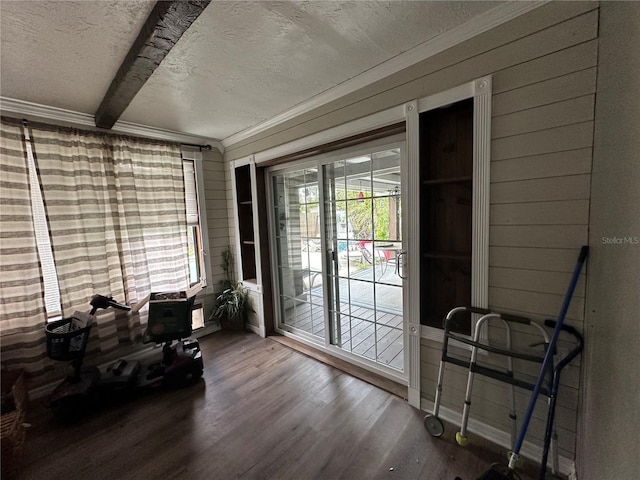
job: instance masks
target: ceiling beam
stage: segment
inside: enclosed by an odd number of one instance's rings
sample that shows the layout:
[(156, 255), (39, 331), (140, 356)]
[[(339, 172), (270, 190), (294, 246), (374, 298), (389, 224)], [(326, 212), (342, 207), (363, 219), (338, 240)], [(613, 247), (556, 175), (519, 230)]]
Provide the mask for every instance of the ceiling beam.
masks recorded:
[(116, 74), (95, 115), (95, 125), (100, 128), (111, 129), (142, 87), (185, 32), (204, 10), (211, 0), (202, 1), (158, 1), (150, 14)]

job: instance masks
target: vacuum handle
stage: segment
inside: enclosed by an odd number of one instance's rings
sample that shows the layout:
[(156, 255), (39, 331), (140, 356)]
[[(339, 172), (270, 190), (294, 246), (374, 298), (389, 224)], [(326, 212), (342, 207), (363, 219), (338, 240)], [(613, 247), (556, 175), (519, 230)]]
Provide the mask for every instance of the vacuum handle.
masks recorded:
[(589, 246), (585, 245), (583, 246), (582, 246), (580, 251), (579, 256), (577, 263), (579, 264), (583, 264), (585, 261), (588, 255)]
[[(531, 395), (523, 421), (512, 451), (509, 462), (509, 468), (513, 469), (520, 452), (533, 412), (542, 384), (552, 362), (552, 353), (555, 348), (560, 331), (564, 325), (564, 320), (579, 277), (581, 271), (588, 254), (588, 246), (582, 246), (577, 263), (575, 267), (557, 319), (556, 325), (549, 343), (549, 347), (546, 353), (535, 385)], [(564, 365), (579, 353), (574, 350), (566, 358), (561, 361)], [(559, 364), (557, 368), (562, 368)]]

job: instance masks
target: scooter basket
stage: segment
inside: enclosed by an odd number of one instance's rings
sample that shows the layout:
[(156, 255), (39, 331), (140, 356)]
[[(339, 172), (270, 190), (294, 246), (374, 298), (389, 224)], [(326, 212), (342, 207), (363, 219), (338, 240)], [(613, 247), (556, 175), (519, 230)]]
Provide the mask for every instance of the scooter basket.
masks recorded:
[(52, 322), (46, 325), (45, 330), (47, 345), (47, 354), (51, 359), (58, 360), (71, 360), (83, 357), (91, 328), (91, 324), (84, 326), (86, 323), (74, 317), (70, 317), (61, 320)]

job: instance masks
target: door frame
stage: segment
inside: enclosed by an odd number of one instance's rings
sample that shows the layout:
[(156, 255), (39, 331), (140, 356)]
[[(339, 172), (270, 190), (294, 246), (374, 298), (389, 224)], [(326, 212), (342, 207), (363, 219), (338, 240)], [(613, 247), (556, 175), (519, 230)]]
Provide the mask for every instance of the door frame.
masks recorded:
[[(407, 156), (405, 135), (401, 134), (382, 138), (350, 147), (287, 163), (267, 167), (265, 173), (268, 207), (268, 218), (271, 260), (275, 262), (277, 258), (277, 247), (274, 241), (275, 235), (273, 177), (291, 171), (297, 171), (306, 168), (318, 168), (319, 205), (324, 205), (324, 179), (322, 173), (322, 166), (363, 154), (371, 153), (377, 149), (400, 148), (401, 164), (400, 162), (401, 180), (403, 187), (407, 180)], [(292, 333), (282, 327), (280, 321), (280, 298), (278, 269), (274, 263), (271, 269), (276, 320), (275, 331), (282, 335), (293, 337), (297, 340), (361, 367), (404, 385), (408, 385), (407, 360), (409, 356), (407, 350), (407, 324), (406, 311), (408, 307), (407, 289), (403, 288), (403, 357), (404, 368), (402, 372), (374, 362), (369, 362), (330, 343), (329, 335), (325, 335), (323, 343), (317, 342), (315, 336), (303, 334), (301, 335)], [(401, 188), (401, 199), (403, 207), (402, 233), (403, 247), (406, 252), (407, 224), (406, 208), (407, 202), (406, 188)], [(321, 236), (321, 246), (324, 263), (327, 259), (326, 234)], [(324, 312), (325, 332), (329, 332), (330, 322), (328, 310), (325, 306)], [(323, 285), (328, 285), (329, 277), (328, 270), (323, 268)], [(326, 231), (325, 217), (324, 212), (321, 216), (321, 232)], [(325, 305), (329, 293), (324, 289)], [(405, 287), (410, 281), (408, 275), (404, 283)]]
[[(406, 121), (406, 150), (401, 174), (406, 175), (406, 187), (403, 192), (404, 220), (407, 231), (404, 242), (408, 260), (406, 274), (410, 280), (403, 292), (406, 309), (403, 313), (405, 325), (405, 355), (404, 376), (388, 375), (384, 372), (376, 372), (408, 387), (408, 400), (413, 407), (421, 408), (420, 366), (421, 352), (420, 343), (422, 338), (443, 342), (442, 331), (420, 325), (420, 286), (419, 269), (411, 269), (411, 259), (419, 258), (419, 234), (418, 227), (420, 219), (419, 202), (419, 112), (469, 98), (474, 98), (474, 205), (473, 216), (474, 248), (472, 254), (472, 297), (478, 306), (488, 306), (489, 217), (489, 183), (491, 140), (491, 110), (492, 76), (484, 76), (435, 94), (412, 100), (385, 110), (292, 141), (254, 154), (254, 160), (257, 165), (294, 153), (394, 124), (400, 121)], [(334, 356), (343, 357), (342, 353), (331, 351)], [(361, 364), (362, 368), (369, 369), (369, 364)], [(274, 224), (269, 218), (269, 229)], [(317, 344), (308, 344), (318, 349)]]

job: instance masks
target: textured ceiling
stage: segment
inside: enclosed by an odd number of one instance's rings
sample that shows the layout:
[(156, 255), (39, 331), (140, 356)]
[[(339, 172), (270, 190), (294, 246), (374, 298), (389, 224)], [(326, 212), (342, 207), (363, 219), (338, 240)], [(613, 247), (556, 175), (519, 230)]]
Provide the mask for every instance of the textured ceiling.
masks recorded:
[[(231, 2), (213, 1), (188, 30), (133, 100), (120, 120), (212, 138), (222, 139), (267, 120), (408, 50), (496, 6), (497, 2), (358, 1), (354, 2), (332, 1), (291, 2), (249, 1)], [(154, 3), (146, 1), (74, 1), (1, 2), (1, 56), (0, 95), (7, 97), (90, 114), (94, 114), (118, 68)]]
[(8, 97), (94, 115), (121, 63), (154, 5), (153, 1), (48, 1), (0, 1), (0, 95)]

